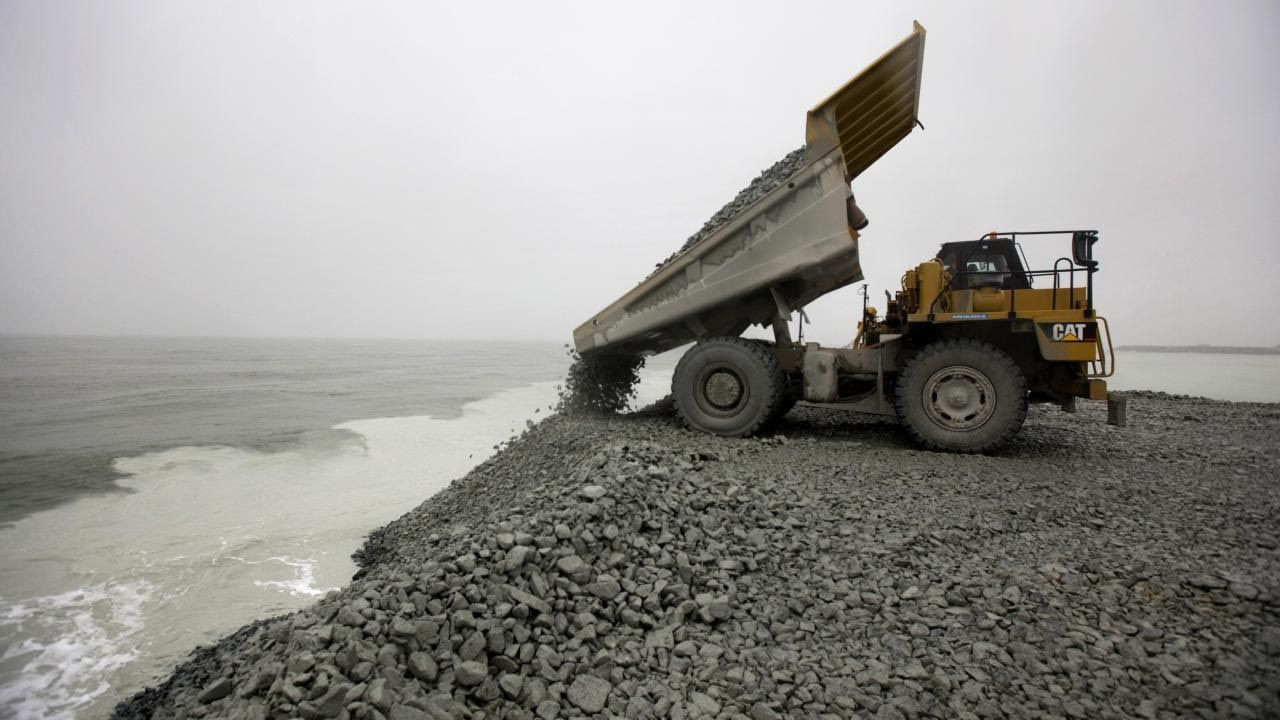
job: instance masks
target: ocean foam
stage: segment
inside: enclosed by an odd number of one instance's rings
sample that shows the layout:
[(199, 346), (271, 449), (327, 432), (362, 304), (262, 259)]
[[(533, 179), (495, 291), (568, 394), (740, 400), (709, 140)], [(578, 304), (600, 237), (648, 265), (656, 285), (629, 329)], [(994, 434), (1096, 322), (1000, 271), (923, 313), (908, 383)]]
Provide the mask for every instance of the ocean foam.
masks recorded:
[(284, 556), (274, 556), (267, 560), (280, 563), (294, 569), (294, 578), (290, 580), (256, 580), (255, 585), (261, 588), (274, 589), (286, 592), (292, 596), (306, 598), (318, 598), (330, 591), (341, 589), (337, 586), (329, 587), (317, 587), (315, 577), (315, 572), (318, 562), (315, 558), (297, 559)]
[(21, 675), (16, 681), (0, 687), (0, 714), (22, 720), (74, 718), (78, 712), (91, 706), (110, 689), (109, 677), (139, 657), (141, 652), (137, 641), (145, 626), (143, 609), (157, 591), (155, 585), (142, 579), (125, 582), (109, 581), (54, 595), (36, 597), (16, 602), (1, 597), (0, 630), (8, 644), (0, 660), (6, 666), (17, 660), (23, 664)]

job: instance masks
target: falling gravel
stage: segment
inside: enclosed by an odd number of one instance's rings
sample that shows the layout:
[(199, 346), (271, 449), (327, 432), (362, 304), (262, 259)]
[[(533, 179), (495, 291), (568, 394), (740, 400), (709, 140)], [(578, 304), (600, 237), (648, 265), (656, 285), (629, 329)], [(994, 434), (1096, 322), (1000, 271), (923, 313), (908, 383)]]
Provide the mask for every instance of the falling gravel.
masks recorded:
[(570, 349), (571, 364), (562, 383), (558, 388), (557, 411), (569, 415), (616, 413), (626, 408), (635, 395), (640, 371), (646, 362), (643, 355), (605, 351), (583, 356)]
[(338, 718), (408, 720), (455, 718), (957, 718), (1275, 717), (1280, 708), (1280, 407), (1134, 393), (1126, 429), (1104, 425), (1102, 408), (1090, 405), (1075, 414), (1035, 405), (1021, 434), (996, 458), (916, 452), (890, 422), (833, 410), (797, 406), (772, 437), (722, 439), (679, 429), (667, 402), (640, 413), (605, 416), (554, 414), (420, 507), (371, 534), (356, 556), (361, 569), (351, 584), (304, 610), (251, 625), (196, 654), (163, 683), (117, 706), (116, 718)]

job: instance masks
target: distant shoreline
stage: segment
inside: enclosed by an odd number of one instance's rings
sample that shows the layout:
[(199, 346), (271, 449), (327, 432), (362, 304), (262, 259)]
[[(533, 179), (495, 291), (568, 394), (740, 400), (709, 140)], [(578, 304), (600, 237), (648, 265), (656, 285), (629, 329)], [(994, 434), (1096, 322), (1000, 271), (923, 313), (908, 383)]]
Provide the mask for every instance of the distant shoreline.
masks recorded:
[(1254, 355), (1280, 355), (1280, 347), (1218, 346), (1205, 345), (1183, 346), (1137, 345), (1117, 346), (1116, 351), (1171, 353), (1239, 354)]

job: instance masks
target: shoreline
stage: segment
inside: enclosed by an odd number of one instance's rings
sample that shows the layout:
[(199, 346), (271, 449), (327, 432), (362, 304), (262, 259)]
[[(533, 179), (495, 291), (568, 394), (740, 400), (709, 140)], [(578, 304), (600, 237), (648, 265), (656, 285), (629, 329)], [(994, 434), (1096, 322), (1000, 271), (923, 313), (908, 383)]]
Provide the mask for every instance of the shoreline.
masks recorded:
[[(354, 419), (329, 428), (309, 442), (271, 452), (224, 446), (183, 446), (121, 459), (122, 491), (107, 498), (84, 498), (24, 519), (5, 529), (6, 548), (0, 574), (5, 579), (0, 636), (13, 647), (0, 682), (0, 713), (13, 712), (18, 717), (103, 717), (128, 692), (172, 671), (174, 660), (256, 618), (310, 605), (329, 589), (346, 586), (357, 569), (349, 558), (371, 528), (389, 522), (470, 469), (523, 426), (523, 417), (536, 418), (555, 400), (555, 382), (538, 382), (515, 387), (464, 405), (452, 420), (425, 416)], [(151, 508), (168, 508), (162, 516), (151, 517)]]
[(998, 456), (941, 456), (910, 449), (897, 429), (884, 421), (813, 409), (794, 410), (778, 436), (734, 441), (684, 432), (662, 408), (601, 420), (551, 416), (407, 514), (371, 533), (355, 555), (360, 569), (347, 587), (296, 613), (259, 621), (197, 652), (162, 683), (118, 704), (114, 717), (427, 717), (561, 717), (605, 712), (638, 717), (766, 717), (979, 712), (997, 697), (1014, 708), (1094, 716), (1228, 710), (1259, 715), (1279, 706), (1280, 633), (1273, 630), (1279, 609), (1277, 443), (1280, 415), (1271, 404), (1230, 403), (1131, 391), (1130, 428), (1106, 427), (1096, 407), (1071, 415), (1040, 405), (1011, 449)]
[(1230, 346), (1212, 346), (1208, 345), (1186, 346), (1127, 345), (1115, 347), (1115, 351), (1153, 353), (1186, 353), (1240, 355), (1280, 355), (1280, 347)]

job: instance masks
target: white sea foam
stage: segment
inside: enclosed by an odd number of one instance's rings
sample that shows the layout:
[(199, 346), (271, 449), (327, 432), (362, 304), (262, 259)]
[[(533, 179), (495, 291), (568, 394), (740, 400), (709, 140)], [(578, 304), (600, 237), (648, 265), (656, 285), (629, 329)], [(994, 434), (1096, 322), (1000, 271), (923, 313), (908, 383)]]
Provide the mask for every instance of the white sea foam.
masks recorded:
[(20, 678), (0, 688), (0, 714), (20, 720), (72, 718), (110, 690), (109, 677), (139, 657), (138, 636), (145, 629), (144, 608), (153, 598), (157, 586), (145, 580), (104, 582), (53, 595), (39, 596), (16, 601), (1, 597), (0, 627), (6, 639), (22, 637), (6, 647), (0, 659), (3, 665), (22, 664)]
[(340, 589), (336, 586), (330, 587), (318, 587), (316, 583), (315, 572), (318, 562), (315, 558), (297, 559), (284, 556), (273, 556), (267, 560), (281, 564), (294, 569), (294, 577), (290, 580), (255, 580), (255, 586), (262, 588), (280, 590), (286, 592), (295, 597), (310, 598), (320, 597), (330, 591)]

